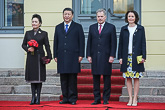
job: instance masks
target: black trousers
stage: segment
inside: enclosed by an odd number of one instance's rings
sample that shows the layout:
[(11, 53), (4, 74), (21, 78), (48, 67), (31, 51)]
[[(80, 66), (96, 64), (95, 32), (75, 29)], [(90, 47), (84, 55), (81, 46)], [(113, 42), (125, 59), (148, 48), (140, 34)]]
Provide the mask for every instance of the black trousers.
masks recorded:
[[(93, 86), (94, 100), (97, 102), (101, 102), (101, 98), (100, 87), (100, 76), (102, 75), (93, 75), (93, 84), (94, 88)], [(111, 75), (103, 75), (104, 84), (103, 95), (103, 99), (104, 101), (108, 101), (110, 97), (111, 87)]]
[(78, 97), (77, 88), (77, 73), (62, 73), (61, 75), (60, 73), (61, 88), (63, 97), (63, 101), (66, 102), (76, 102)]

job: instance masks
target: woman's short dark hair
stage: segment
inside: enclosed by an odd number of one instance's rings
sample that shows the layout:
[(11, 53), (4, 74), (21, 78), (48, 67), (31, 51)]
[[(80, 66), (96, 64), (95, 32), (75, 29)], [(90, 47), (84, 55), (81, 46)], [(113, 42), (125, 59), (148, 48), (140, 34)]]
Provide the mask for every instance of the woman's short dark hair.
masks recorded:
[(135, 24), (137, 24), (139, 20), (139, 17), (137, 12), (135, 11), (127, 11), (127, 13), (125, 15), (125, 22), (128, 23), (128, 14), (130, 13), (134, 13), (135, 17)]
[(65, 8), (63, 11), (64, 14), (64, 11), (71, 11), (73, 16), (74, 13), (73, 10), (70, 8)]
[(32, 20), (33, 18), (37, 18), (42, 25), (42, 20), (40, 15), (39, 14), (35, 14), (32, 16)]

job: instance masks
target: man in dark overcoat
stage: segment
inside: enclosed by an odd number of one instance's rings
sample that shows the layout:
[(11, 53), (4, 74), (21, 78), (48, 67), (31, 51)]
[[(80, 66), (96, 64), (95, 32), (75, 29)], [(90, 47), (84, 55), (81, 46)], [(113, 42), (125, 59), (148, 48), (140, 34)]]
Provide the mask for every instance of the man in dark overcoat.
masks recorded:
[(69, 104), (75, 105), (78, 97), (77, 88), (77, 73), (81, 72), (80, 71), (80, 63), (84, 56), (85, 40), (85, 38), (83, 30), (81, 25), (77, 23), (72, 20), (73, 16), (73, 10), (70, 8), (65, 8), (63, 11), (63, 16), (64, 22), (63, 22), (56, 26), (55, 30), (54, 41), (54, 59), (56, 63), (57, 61), (57, 72), (60, 73), (61, 88), (62, 90), (63, 100), (60, 102), (58, 103), (62, 104), (71, 103)]
[(89, 30), (87, 46), (87, 57), (89, 62), (92, 63), (92, 68), (94, 91), (94, 99), (95, 101), (91, 104), (94, 105), (99, 104), (101, 103), (100, 86), (100, 76), (103, 75), (104, 84), (103, 95), (103, 100), (104, 100), (103, 104), (107, 104), (109, 103), (108, 101), (110, 97), (111, 85), (111, 81), (112, 65), (114, 58), (116, 54), (117, 39), (116, 36), (116, 30), (115, 26), (107, 22), (105, 22), (106, 18), (106, 13), (104, 9), (99, 9), (96, 11), (97, 17), (97, 22), (99, 23), (96, 23), (90, 26)]

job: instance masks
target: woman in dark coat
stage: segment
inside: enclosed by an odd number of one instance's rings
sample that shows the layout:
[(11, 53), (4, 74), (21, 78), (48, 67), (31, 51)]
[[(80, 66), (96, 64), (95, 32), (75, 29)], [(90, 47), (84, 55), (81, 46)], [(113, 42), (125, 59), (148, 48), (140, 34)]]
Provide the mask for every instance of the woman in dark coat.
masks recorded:
[[(40, 104), (40, 95), (42, 86), (42, 82), (45, 82), (46, 78), (46, 67), (43, 63), (41, 59), (41, 58), (45, 56), (45, 53), (43, 49), (43, 45), (45, 45), (45, 48), (47, 52), (47, 56), (48, 56), (47, 62), (50, 62), (52, 58), (52, 53), (51, 55), (50, 47), (49, 43), (48, 36), (47, 32), (40, 29), (39, 27), (41, 26), (42, 22), (41, 16), (37, 14), (34, 14), (32, 17), (32, 25), (33, 29), (29, 31), (27, 31), (24, 37), (23, 44), (22, 42), (22, 47), (27, 53), (26, 67), (25, 74), (25, 80), (30, 83), (31, 83), (32, 97), (32, 99), (30, 105), (36, 104)], [(30, 47), (27, 42), (31, 40), (33, 40), (37, 41), (38, 45), (38, 47)], [(37, 97), (35, 97), (36, 92), (37, 90)]]
[[(129, 96), (129, 101), (127, 105), (130, 106), (137, 106), (137, 97), (139, 89), (139, 78), (143, 77), (142, 72), (146, 71), (145, 70), (144, 67), (144, 63), (146, 59), (146, 45), (145, 32), (144, 27), (138, 24), (137, 23), (139, 19), (138, 15), (136, 11), (128, 11), (125, 16), (125, 20), (128, 24), (127, 25), (122, 27), (120, 34), (119, 45), (118, 55), (119, 61), (121, 65), (121, 72), (123, 72), (123, 77), (126, 78), (127, 78), (127, 88)], [(134, 98), (132, 98), (132, 77), (134, 80)], [(138, 65), (137, 61), (137, 56), (139, 56), (142, 55), (142, 59)]]

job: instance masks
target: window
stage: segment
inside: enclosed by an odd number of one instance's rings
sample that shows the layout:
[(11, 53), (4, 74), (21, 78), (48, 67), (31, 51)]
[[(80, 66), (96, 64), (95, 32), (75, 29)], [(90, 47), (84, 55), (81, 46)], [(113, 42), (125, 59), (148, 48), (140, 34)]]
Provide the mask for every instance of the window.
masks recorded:
[(18, 33), (16, 34), (20, 33), (23, 33), (24, 25), (24, 0), (0, 0), (0, 15), (3, 17), (0, 17), (0, 33), (7, 34)]
[(102, 0), (81, 0), (81, 9), (80, 14), (96, 14), (96, 11), (100, 8), (102, 8)]
[(134, 0), (113, 0), (113, 4), (114, 4), (113, 9), (113, 11), (114, 9), (113, 14), (124, 14), (129, 10), (133, 10), (134, 8)]

